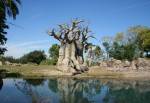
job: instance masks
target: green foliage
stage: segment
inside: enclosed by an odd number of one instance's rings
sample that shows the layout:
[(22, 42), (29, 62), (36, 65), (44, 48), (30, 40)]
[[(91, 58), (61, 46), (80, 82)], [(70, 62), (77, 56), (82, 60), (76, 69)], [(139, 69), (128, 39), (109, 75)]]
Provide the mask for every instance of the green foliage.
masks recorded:
[(57, 61), (56, 59), (45, 59), (47, 60), (43, 60), (40, 64), (41, 65), (56, 65)]
[(148, 54), (150, 51), (150, 28), (146, 28), (141, 31), (140, 32), (138, 35), (139, 39), (139, 43), (141, 50), (142, 51), (146, 52), (147, 55), (145, 56), (150, 57), (150, 55)]
[[(6, 25), (5, 20), (6, 22), (6, 17), (3, 11), (3, 9), (0, 9), (0, 54), (4, 54), (4, 53), (6, 50), (6, 48), (2, 47), (6, 42), (7, 38), (4, 36), (8, 33), (4, 30), (8, 29), (8, 25)], [(0, 1), (0, 3), (0, 8), (2, 5)]]
[(98, 46), (97, 45), (94, 51), (95, 55), (95, 56), (99, 57), (100, 56), (102, 52), (101, 53), (101, 48)]
[(136, 52), (136, 46), (135, 45), (131, 43), (120, 45), (119, 43), (115, 42), (114, 42), (110, 50), (109, 49), (109, 53), (110, 57), (112, 57), (119, 60), (130, 60), (130, 61), (136, 58), (135, 54)]
[(49, 60), (49, 64), (56, 65), (59, 55), (59, 50), (60, 46), (57, 44), (53, 44), (49, 50), (50, 59)]
[(107, 39), (108, 40), (104, 40), (103, 45), (105, 48), (106, 53), (107, 51), (107, 58), (109, 54), (110, 57), (112, 57), (116, 59), (123, 60), (128, 59), (126, 60), (131, 60), (135, 59), (139, 57), (143, 57), (144, 53), (146, 53), (148, 58), (150, 50), (150, 28), (142, 26), (137, 26), (129, 28), (127, 32), (124, 33), (120, 32), (122, 33), (117, 33), (115, 37), (111, 41)]
[(31, 52), (27, 54), (26, 54), (22, 57), (20, 58), (20, 62), (23, 63), (30, 63), (28, 62), (39, 64), (42, 62), (40, 61), (46, 60), (46, 56), (44, 52), (45, 51), (42, 51), (38, 50), (40, 51), (36, 50)]
[(6, 50), (6, 48), (2, 46), (6, 43), (6, 41), (7, 39), (5, 35), (7, 34), (6, 29), (8, 29), (8, 25), (6, 23), (7, 17), (6, 19), (7, 14), (8, 16), (13, 18), (14, 19), (17, 17), (15, 16), (19, 14), (18, 6), (17, 8), (18, 4), (21, 4), (20, 0), (0, 0), (0, 55), (4, 54), (4, 53)]
[(98, 62), (103, 54), (102, 49), (101, 50), (100, 46), (96, 45), (94, 51), (93, 49), (94, 57), (95, 61), (94, 59), (95, 63)]

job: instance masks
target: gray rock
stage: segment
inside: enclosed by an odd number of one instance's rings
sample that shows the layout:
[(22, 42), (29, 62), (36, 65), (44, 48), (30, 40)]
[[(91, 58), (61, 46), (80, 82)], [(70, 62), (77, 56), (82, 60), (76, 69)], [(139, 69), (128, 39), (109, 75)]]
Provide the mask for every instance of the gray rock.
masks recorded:
[(122, 63), (121, 60), (116, 60), (115, 63), (116, 64), (120, 65)]
[(137, 70), (137, 68), (135, 64), (135, 61), (132, 61), (131, 64), (131, 69), (133, 70)]
[(150, 67), (150, 60), (148, 60), (144, 58), (138, 58), (136, 62), (137, 62), (136, 65), (139, 70), (141, 70), (145, 71), (149, 69)]
[(123, 66), (126, 67), (130, 67), (131, 63), (130, 62), (126, 60), (126, 62), (125, 60)]
[(103, 60), (100, 64), (101, 67), (107, 67), (107, 63), (104, 61)]

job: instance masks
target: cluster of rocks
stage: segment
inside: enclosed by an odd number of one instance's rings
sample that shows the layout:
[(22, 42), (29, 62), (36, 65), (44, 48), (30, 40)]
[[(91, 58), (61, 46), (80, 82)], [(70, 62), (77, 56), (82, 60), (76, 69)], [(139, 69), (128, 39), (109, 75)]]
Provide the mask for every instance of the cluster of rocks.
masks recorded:
[(143, 58), (139, 58), (136, 60), (131, 61), (131, 62), (126, 60), (124, 61), (114, 59), (107, 61), (101, 61), (99, 64), (99, 65), (102, 69), (106, 69), (112, 71), (128, 71), (135, 70), (139, 71), (137, 70), (141, 71), (139, 70), (144, 71), (150, 71), (150, 60)]
[(21, 64), (19, 63), (12, 63), (8, 61), (5, 61), (4, 64), (1, 60), (0, 62), (0, 66), (4, 65), (13, 66), (21, 66)]

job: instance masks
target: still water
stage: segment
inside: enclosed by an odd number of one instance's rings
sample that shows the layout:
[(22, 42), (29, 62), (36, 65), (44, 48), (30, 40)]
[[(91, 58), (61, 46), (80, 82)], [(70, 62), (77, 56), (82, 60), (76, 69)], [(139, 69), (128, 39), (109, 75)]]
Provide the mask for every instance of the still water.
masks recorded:
[(126, 80), (122, 80), (92, 79), (86, 79), (66, 78), (61, 78), (41, 79), (33, 79), (13, 78), (6, 78), (4, 79), (0, 79), (0, 103), (150, 103), (150, 81), (144, 81)]

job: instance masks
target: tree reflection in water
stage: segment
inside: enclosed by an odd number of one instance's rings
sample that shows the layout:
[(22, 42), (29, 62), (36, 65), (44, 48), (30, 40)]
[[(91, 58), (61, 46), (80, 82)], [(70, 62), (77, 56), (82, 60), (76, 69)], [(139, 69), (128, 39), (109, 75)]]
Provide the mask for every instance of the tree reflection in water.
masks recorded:
[(0, 91), (2, 89), (3, 85), (3, 81), (1, 77), (0, 78)]
[(20, 91), (24, 94), (27, 95), (32, 98), (32, 103), (81, 103), (130, 103), (150, 103), (150, 82), (134, 81), (114, 80), (108, 80), (100, 79), (102, 80), (94, 79), (85, 79), (65, 78), (55, 78), (53, 79), (46, 80), (42, 79), (37, 80), (39, 79), (33, 80), (35, 79), (25, 80), (16, 80), (15, 78), (15, 84), (19, 91)]
[(60, 103), (90, 103), (95, 100), (92, 100), (92, 97), (100, 93), (101, 84), (99, 80), (91, 80), (77, 79), (61, 78), (56, 79), (58, 80), (54, 79), (50, 79), (48, 85), (50, 90), (59, 94), (60, 99)]
[(141, 82), (137, 81), (114, 81), (110, 84), (111, 83), (106, 84), (108, 85), (110, 89), (109, 88), (109, 92), (106, 96), (104, 100), (105, 103), (111, 103), (109, 102), (114, 103), (150, 103), (150, 82), (146, 81), (147, 82), (139, 81)]
[(32, 101), (32, 103), (51, 103), (50, 98), (48, 97), (43, 97), (38, 93), (37, 89), (33, 89), (37, 86), (40, 85), (45, 81), (42, 79), (28, 79), (26, 80), (19, 80), (21, 81), (17, 80), (14, 80), (16, 88), (24, 94), (31, 97)]
[(27, 83), (32, 85), (35, 86), (43, 85), (43, 84), (45, 80), (43, 79), (25, 79)]

